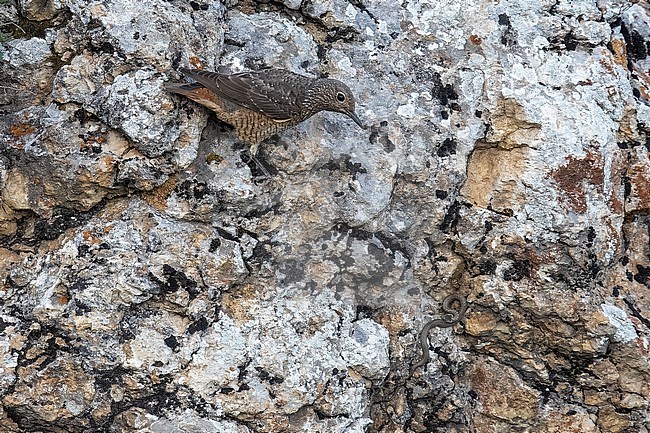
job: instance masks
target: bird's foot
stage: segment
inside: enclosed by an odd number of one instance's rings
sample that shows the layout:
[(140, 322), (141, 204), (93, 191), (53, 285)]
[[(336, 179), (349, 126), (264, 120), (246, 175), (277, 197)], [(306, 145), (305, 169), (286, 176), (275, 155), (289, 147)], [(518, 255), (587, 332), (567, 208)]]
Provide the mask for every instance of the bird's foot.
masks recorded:
[(255, 178), (259, 178), (266, 179), (270, 179), (273, 177), (271, 173), (263, 163), (252, 153), (247, 151), (245, 153), (249, 158), (247, 162), (253, 161), (256, 169), (255, 169), (249, 165), (249, 168), (251, 168), (251, 172)]

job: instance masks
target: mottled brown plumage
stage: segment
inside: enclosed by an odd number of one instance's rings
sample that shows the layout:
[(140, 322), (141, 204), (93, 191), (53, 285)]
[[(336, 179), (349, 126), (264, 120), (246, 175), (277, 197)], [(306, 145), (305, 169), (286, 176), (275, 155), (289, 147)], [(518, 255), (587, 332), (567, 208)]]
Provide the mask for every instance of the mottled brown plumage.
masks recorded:
[(219, 119), (234, 126), (239, 139), (251, 146), (251, 154), (255, 154), (260, 143), (270, 136), (296, 125), (323, 110), (344, 113), (363, 129), (362, 123), (355, 113), (355, 100), (348, 86), (336, 80), (311, 78), (280, 69), (269, 69), (253, 72), (245, 72), (229, 75), (182, 68), (181, 72), (197, 82), (191, 84), (179, 83), (170, 83), (165, 86), (168, 91), (184, 95), (214, 111)]

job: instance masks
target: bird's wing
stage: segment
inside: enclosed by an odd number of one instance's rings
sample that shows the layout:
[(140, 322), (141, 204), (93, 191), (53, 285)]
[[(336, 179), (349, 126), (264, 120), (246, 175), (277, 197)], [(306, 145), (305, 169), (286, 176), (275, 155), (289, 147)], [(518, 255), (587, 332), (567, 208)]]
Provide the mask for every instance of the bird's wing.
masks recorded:
[(246, 72), (229, 75), (199, 70), (181, 69), (181, 72), (198, 82), (219, 96), (249, 109), (261, 112), (272, 119), (279, 122), (287, 121), (300, 114), (300, 87), (292, 83), (294, 76), (304, 78), (284, 71), (272, 70), (266, 70), (258, 72)]

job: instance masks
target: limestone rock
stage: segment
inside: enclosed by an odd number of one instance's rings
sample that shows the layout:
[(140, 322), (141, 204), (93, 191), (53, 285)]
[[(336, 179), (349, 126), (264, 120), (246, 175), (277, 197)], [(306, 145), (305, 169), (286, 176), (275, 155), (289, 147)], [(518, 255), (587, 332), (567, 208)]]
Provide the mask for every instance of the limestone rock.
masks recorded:
[[(11, 37), (0, 42), (0, 428), (1, 432), (378, 432), (648, 432), (650, 416), (650, 248), (648, 37), (650, 33), (650, 8), (645, 1), (474, 2), (408, 1), (233, 1), (21, 0), (0, 6), (0, 30)], [(181, 66), (233, 72), (272, 66), (342, 80), (351, 87), (365, 130), (338, 113), (322, 113), (262, 144), (254, 161), (230, 129), (202, 106), (164, 91), (165, 82), (179, 79)], [(465, 296), (470, 306), (461, 324), (429, 332), (430, 362), (409, 374), (419, 356), (418, 333), (429, 320), (442, 316), (441, 303), (450, 293)]]

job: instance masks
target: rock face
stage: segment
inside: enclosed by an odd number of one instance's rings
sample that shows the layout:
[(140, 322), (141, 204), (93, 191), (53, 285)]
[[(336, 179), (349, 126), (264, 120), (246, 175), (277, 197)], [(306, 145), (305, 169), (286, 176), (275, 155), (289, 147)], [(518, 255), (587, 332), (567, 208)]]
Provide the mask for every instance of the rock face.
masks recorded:
[[(650, 430), (650, 64), (650, 7), (647, 1), (363, 1), (57, 0), (0, 2), (0, 29), (6, 36), (0, 54), (0, 432), (385, 432), (646, 432)], [(248, 158), (229, 127), (192, 102), (163, 91), (164, 82), (179, 79), (178, 67), (236, 71), (269, 66), (338, 79), (349, 85), (358, 100), (357, 113), (370, 128), (361, 131), (345, 116), (325, 112), (263, 144), (257, 157), (271, 178)], [(439, 315), (441, 301), (452, 292), (466, 297), (470, 306), (462, 325), (430, 332), (431, 362), (409, 375), (409, 367), (420, 357), (416, 335), (427, 321)]]

